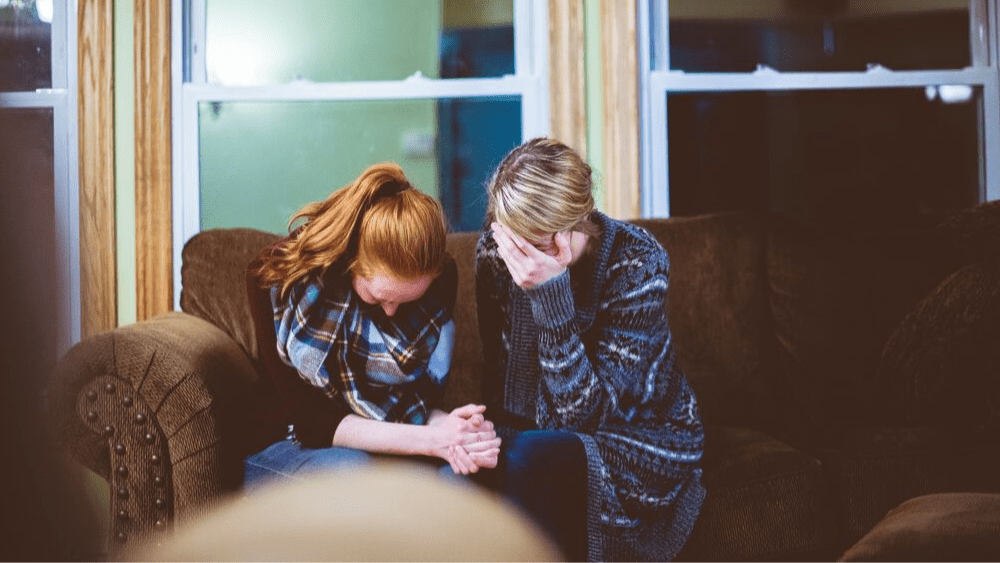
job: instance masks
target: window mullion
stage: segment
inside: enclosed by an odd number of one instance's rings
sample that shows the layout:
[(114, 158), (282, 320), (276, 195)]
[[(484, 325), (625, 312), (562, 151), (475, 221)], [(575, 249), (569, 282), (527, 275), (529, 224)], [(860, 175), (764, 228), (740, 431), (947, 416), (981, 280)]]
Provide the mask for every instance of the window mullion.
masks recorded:
[(969, 16), (970, 62), (972, 67), (986, 67), (990, 65), (989, 42), (989, 11), (986, 4), (987, 0), (969, 0)]
[(984, 16), (986, 23), (987, 51), (989, 55), (989, 67), (985, 69), (987, 76), (984, 86), (981, 125), (982, 129), (981, 154), (985, 176), (984, 183), (986, 200), (1000, 200), (1000, 63), (1000, 16), (1000, 1), (990, 0)]
[(190, 47), (189, 51), (190, 63), (190, 82), (198, 84), (206, 83), (207, 79), (206, 64), (206, 8), (207, 2), (203, 0), (185, 0), (189, 7), (190, 21)]
[(184, 94), (196, 100), (227, 101), (272, 100), (394, 100), (436, 98), (468, 98), (498, 96), (519, 96), (536, 87), (534, 77), (507, 76), (502, 78), (492, 79), (473, 78), (465, 79), (432, 79), (424, 77), (413, 77), (399, 81), (378, 81), (317, 83), (302, 81), (276, 85), (233, 87), (188, 83), (183, 86)]
[(993, 69), (979, 68), (967, 68), (962, 70), (908, 71), (892, 71), (880, 69), (862, 73), (850, 72), (779, 72), (771, 70), (754, 73), (687, 73), (675, 71), (650, 73), (651, 88), (669, 91), (771, 91), (781, 90), (898, 88), (945, 84), (984, 85)]

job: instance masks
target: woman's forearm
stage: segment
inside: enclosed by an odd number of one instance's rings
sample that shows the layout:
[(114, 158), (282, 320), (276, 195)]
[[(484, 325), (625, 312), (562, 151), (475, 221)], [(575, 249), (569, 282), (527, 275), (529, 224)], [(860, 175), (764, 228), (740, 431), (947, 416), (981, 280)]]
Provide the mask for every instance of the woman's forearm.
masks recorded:
[(375, 453), (399, 455), (421, 455), (437, 457), (447, 460), (455, 472), (466, 474), (477, 471), (479, 467), (495, 467), (499, 450), (500, 442), (491, 423), (483, 418), (484, 406), (470, 404), (446, 413), (436, 409), (431, 412), (428, 425), (418, 425), (370, 420), (353, 414), (347, 415), (340, 423), (333, 436), (333, 446), (347, 447)]
[(431, 443), (429, 428), (425, 426), (410, 424), (386, 422), (367, 419), (351, 413), (341, 421), (333, 436), (333, 446), (347, 447), (375, 453), (402, 455), (435, 455)]

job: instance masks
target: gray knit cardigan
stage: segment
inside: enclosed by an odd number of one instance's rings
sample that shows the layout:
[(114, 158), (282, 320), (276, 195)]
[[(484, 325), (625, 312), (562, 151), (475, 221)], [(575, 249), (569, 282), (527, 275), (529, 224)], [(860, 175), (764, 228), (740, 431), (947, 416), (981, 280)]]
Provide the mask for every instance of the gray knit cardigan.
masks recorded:
[(485, 357), (484, 398), (489, 413), (512, 419), (533, 421), (536, 428), (575, 432), (584, 442), (588, 460), (588, 558), (593, 561), (673, 559), (689, 536), (705, 496), (700, 467), (704, 435), (695, 396), (677, 364), (664, 305), (669, 281), (669, 261), (666, 251), (646, 230), (595, 212), (592, 218), (602, 231), (595, 244), (566, 272), (541, 285), (524, 291), (514, 283), (489, 232), (482, 233), (477, 244), (476, 265), (478, 316)]

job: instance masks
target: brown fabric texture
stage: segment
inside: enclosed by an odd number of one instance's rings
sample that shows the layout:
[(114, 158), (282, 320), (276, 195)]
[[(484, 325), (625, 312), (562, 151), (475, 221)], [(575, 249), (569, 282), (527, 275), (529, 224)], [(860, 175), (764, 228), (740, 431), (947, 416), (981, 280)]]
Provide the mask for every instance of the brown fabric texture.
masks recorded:
[(452, 409), (466, 404), (482, 402), (481, 380), (482, 376), (482, 348), (478, 333), (477, 313), (475, 303), (475, 285), (474, 268), (475, 248), (479, 232), (460, 232), (449, 234), (447, 240), (447, 251), (455, 260), (458, 271), (458, 285), (454, 316), (456, 327), (456, 338), (450, 375), (443, 400), (444, 409)]
[(968, 265), (949, 276), (909, 313), (892, 334), (884, 350), (878, 370), (877, 388), (887, 416), (911, 424), (938, 423), (952, 425), (964, 423), (1000, 427), (1000, 297), (1000, 258)]
[(245, 273), (247, 266), (263, 248), (280, 239), (278, 235), (253, 229), (232, 228), (207, 230), (198, 233), (185, 244), (182, 253), (182, 288), (180, 302), (183, 311), (201, 318), (224, 330), (244, 349), (249, 357), (254, 360), (258, 358), (251, 316), (247, 299)]
[(947, 493), (922, 496), (906, 501), (893, 510), (856, 544), (843, 554), (839, 561), (1000, 561), (1000, 494), (970, 493)]
[[(54, 439), (80, 462), (109, 481), (112, 494), (112, 535), (118, 539), (112, 550), (122, 547), (145, 531), (170, 528), (220, 499), (222, 494), (239, 486), (242, 473), (234, 462), (242, 457), (239, 445), (247, 429), (240, 427), (241, 413), (254, 404), (248, 394), (257, 376), (244, 351), (224, 332), (212, 324), (182, 312), (169, 314), (96, 336), (77, 346), (61, 361), (56, 374), (61, 384), (52, 388), (49, 397)], [(116, 517), (123, 510), (127, 518)]]
[(670, 220), (637, 220), (636, 224), (649, 230), (667, 250), (670, 260), (670, 288), (668, 294), (668, 315), (681, 367), (696, 391), (703, 416), (719, 425), (750, 424), (759, 427), (771, 419), (774, 409), (769, 356), (773, 349), (767, 305), (763, 216), (749, 213), (728, 213)]
[(866, 423), (871, 420), (872, 383), (886, 340), (907, 313), (957, 266), (947, 238), (934, 228), (870, 233), (819, 232), (773, 216), (769, 225), (767, 268), (771, 312), (778, 351), (775, 367), (780, 378), (779, 392), (788, 395), (778, 400), (786, 410), (787, 424), (803, 435), (821, 437), (832, 428)]
[(974, 431), (968, 428), (952, 429), (941, 427), (866, 427), (843, 433), (828, 449), (813, 453), (821, 460), (841, 521), (843, 547), (847, 547), (883, 518), (888, 511), (907, 499), (930, 493), (987, 491), (1000, 493), (1000, 437), (988, 431)]
[(981, 203), (981, 204), (955, 212), (943, 222), (942, 227), (953, 239), (954, 246), (961, 252), (964, 258), (970, 262), (996, 258), (1000, 258), (1000, 200)]
[(705, 486), (708, 492), (701, 513), (690, 538), (677, 559), (721, 561), (738, 560), (797, 560), (830, 559), (836, 555), (837, 532), (821, 466), (816, 459), (766, 434), (742, 428), (706, 427), (706, 444), (703, 465)]

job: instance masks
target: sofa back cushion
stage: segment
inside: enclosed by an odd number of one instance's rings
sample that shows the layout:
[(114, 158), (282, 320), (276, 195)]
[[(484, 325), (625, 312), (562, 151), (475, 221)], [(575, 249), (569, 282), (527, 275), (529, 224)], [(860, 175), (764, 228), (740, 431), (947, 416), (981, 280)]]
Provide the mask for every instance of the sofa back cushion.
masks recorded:
[(182, 286), (180, 304), (183, 311), (203, 319), (221, 328), (237, 342), (255, 363), (258, 357), (254, 329), (247, 298), (246, 283), (246, 268), (261, 250), (279, 239), (280, 235), (249, 228), (226, 228), (201, 231), (188, 240), (182, 251), (182, 266), (181, 270)]
[(773, 348), (767, 304), (765, 266), (765, 227), (762, 215), (742, 212), (661, 219), (634, 220), (634, 223), (650, 231), (668, 251), (671, 266), (667, 308), (669, 320), (680, 363), (696, 393), (705, 423), (718, 425), (746, 425), (759, 428), (765, 428), (774, 410), (770, 400), (773, 395), (769, 357)]
[(933, 226), (890, 229), (880, 232), (817, 231), (776, 215), (770, 218), (767, 260), (771, 312), (778, 346), (776, 362), (786, 419), (791, 426), (814, 437), (822, 435), (826, 429), (872, 421), (873, 378), (888, 337), (908, 312), (954, 269), (957, 260), (944, 233)]
[(479, 337), (474, 268), (476, 242), (480, 232), (458, 232), (447, 235), (447, 250), (455, 260), (458, 273), (458, 284), (454, 315), (456, 326), (456, 339), (449, 380), (443, 401), (446, 408), (452, 408), (471, 403), (481, 403), (482, 392), (481, 383), (483, 368), (482, 345)]

